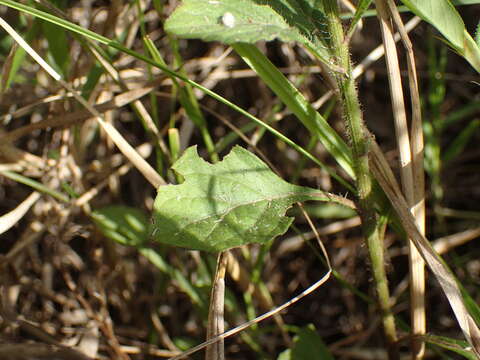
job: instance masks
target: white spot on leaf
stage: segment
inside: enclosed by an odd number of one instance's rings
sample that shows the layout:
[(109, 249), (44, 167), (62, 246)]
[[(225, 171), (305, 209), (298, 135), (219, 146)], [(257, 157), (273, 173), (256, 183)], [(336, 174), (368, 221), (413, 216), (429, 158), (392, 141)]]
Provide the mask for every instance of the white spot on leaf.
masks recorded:
[(221, 19), (222, 23), (225, 27), (232, 28), (235, 26), (236, 19), (235, 18), (233, 14), (229, 12), (226, 12), (222, 17)]

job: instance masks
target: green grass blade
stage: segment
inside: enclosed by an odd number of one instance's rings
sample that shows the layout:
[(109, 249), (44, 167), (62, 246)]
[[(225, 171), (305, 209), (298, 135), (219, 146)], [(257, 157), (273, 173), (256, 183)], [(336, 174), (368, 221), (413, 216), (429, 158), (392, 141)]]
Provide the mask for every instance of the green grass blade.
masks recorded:
[(8, 56), (4, 60), (0, 76), (0, 93), (2, 94), (9, 89), (11, 84), (15, 78), (18, 71), (25, 58), (26, 53), (24, 49), (15, 45), (13, 45)]
[(102, 74), (104, 73), (104, 69), (97, 63), (91, 68), (87, 76), (87, 79), (83, 87), (82, 86), (81, 95), (87, 100), (94, 89), (100, 79)]
[(179, 100), (182, 106), (185, 110), (188, 117), (195, 125), (199, 130), (200, 132), (207, 150), (212, 161), (217, 162), (219, 159), (218, 155), (215, 151), (215, 146), (209, 131), (207, 127), (207, 123), (200, 108), (199, 104), (194, 94), (193, 89), (188, 83), (183, 87), (179, 88)]
[[(138, 14), (140, 21), (140, 27), (144, 46), (147, 47), (146, 40), (144, 40), (148, 38), (147, 26), (146, 25), (145, 18), (140, 1), (136, 0), (136, 6)], [(158, 110), (159, 108), (157, 100), (157, 96), (153, 92), (149, 94), (150, 102), (150, 109), (152, 120), (156, 127), (159, 128), (159, 114)], [(152, 70), (153, 67), (151, 65), (147, 65), (147, 73), (149, 81), (153, 81), (155, 77), (154, 76)]]
[(51, 196), (62, 202), (68, 202), (70, 201), (69, 197), (63, 194), (44, 185), (43, 184), (32, 179), (17, 173), (5, 170), (6, 171), (0, 171), (0, 174), (13, 180), (17, 182), (28, 186), (38, 191)]
[(475, 119), (469, 123), (451, 143), (445, 151), (443, 155), (443, 162), (447, 163), (451, 161), (459, 155), (463, 150), (472, 137), (480, 126), (480, 119)]
[(58, 27), (51, 23), (43, 20), (42, 25), (42, 31), (44, 35), (48, 42), (48, 51), (56, 66), (56, 70), (60, 72), (65, 79), (68, 75), (68, 70), (70, 66), (69, 42), (66, 33), (65, 29), (58, 29)]
[(113, 41), (105, 37), (87, 29), (63, 19), (32, 7), (12, 0), (0, 0), (0, 4), (4, 5), (9, 7), (34, 16), (42, 19), (66, 29), (71, 31), (102, 43), (107, 45)]
[(430, 335), (422, 337), (428, 344), (435, 345), (441, 348), (449, 350), (458, 354), (469, 360), (474, 360), (478, 359), (472, 351), (468, 349), (470, 345), (465, 341), (459, 340), (447, 337), (442, 336)]
[(353, 33), (357, 24), (362, 18), (370, 5), (372, 2), (372, 0), (360, 0), (357, 6), (357, 8), (349, 26), (349, 28), (347, 32), (349, 38)]
[[(188, 84), (181, 88), (174, 76), (170, 76), (174, 84), (178, 89), (179, 100), (185, 111), (189, 119), (196, 125), (200, 132), (207, 150), (212, 161), (217, 162), (219, 158), (213, 141), (207, 126), (207, 123), (200, 108), (200, 106), (194, 94), (192, 86)], [(152, 41), (148, 37), (144, 37), (144, 42), (149, 52), (153, 58), (160, 63), (165, 64), (158, 50)], [(176, 53), (176, 58), (180, 61), (180, 55)], [(183, 77), (187, 75), (182, 72)]]
[(443, 129), (461, 120), (471, 116), (479, 112), (480, 112), (480, 101), (472, 101), (470, 103), (455, 111), (450, 112), (443, 121), (442, 128)]
[(241, 43), (232, 45), (234, 49), (274, 92), (281, 100), (297, 117), (310, 132), (318, 137), (320, 141), (334, 158), (351, 177), (354, 178), (354, 173), (351, 160), (350, 149), (337, 133), (293, 85), (255, 46)]
[(147, 214), (136, 208), (119, 205), (114, 205), (98, 209), (92, 212), (92, 219), (104, 236), (125, 246), (130, 246), (135, 248), (162, 272), (166, 274), (176, 281), (180, 289), (188, 295), (193, 303), (204, 307), (205, 303), (197, 290), (186, 278), (180, 271), (166, 262), (158, 251), (145, 246), (149, 238), (148, 227), (149, 229), (149, 220)]
[(167, 274), (176, 281), (179, 287), (183, 292), (187, 294), (193, 303), (206, 310), (207, 309), (207, 305), (199, 292), (189, 281), (182, 273), (181, 271), (169, 265), (167, 261), (155, 250), (150, 248), (143, 247), (139, 248), (139, 252), (161, 271)]
[(179, 132), (177, 128), (170, 128), (168, 131), (168, 135), (170, 150), (172, 159), (172, 163), (179, 159), (181, 149), (180, 142), (180, 137)]
[[(18, 47), (15, 52), (10, 68), (8, 72), (8, 78), (5, 79), (5, 87), (1, 90), (4, 91), (9, 88), (11, 84), (14, 80), (26, 57), (26, 52), (22, 47)], [(41, 30), (40, 20), (36, 19), (35, 20), (24, 36), (27, 42), (31, 42), (37, 35)]]

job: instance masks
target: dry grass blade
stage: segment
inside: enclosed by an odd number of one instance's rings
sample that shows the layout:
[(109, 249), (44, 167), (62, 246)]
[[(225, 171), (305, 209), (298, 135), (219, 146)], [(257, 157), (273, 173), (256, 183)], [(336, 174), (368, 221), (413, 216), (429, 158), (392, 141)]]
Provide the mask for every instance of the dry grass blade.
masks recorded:
[[(213, 282), (212, 287), (210, 301), (208, 320), (207, 339), (212, 338), (224, 332), (224, 307), (225, 285), (225, 277), (229, 256), (228, 251), (220, 253), (217, 258), (217, 265)], [(208, 360), (225, 360), (224, 345), (224, 341), (222, 339), (208, 346), (207, 345), (205, 359)]]
[[(254, 319), (218, 335), (211, 338), (203, 343), (196, 346), (180, 354), (169, 359), (170, 360), (174, 360), (183, 359), (199, 351), (208, 346), (216, 343), (247, 329), (251, 326), (271, 317), (277, 315), (282, 311), (316, 290), (321, 286), (329, 279), (332, 272), (331, 263), (325, 248), (317, 232), (316, 235), (321, 251), (325, 258), (328, 269), (327, 273), (320, 279), (299, 294), (292, 298), (288, 301), (281, 305), (259, 316)], [(229, 252), (226, 252), (225, 261), (227, 264)], [(312, 229), (315, 233), (316, 231), (312, 224)], [(309, 220), (308, 215), (306, 220)]]
[(376, 0), (377, 13), (379, 18), (385, 50), (385, 56), (387, 65), (394, 120), (400, 158), (400, 170), (402, 186), (405, 196), (409, 204), (413, 204), (413, 181), (409, 134), (407, 122), (400, 70), (398, 59), (398, 55), (393, 37), (393, 32), (390, 23), (390, 17), (382, 0)]
[(167, 184), (164, 180), (135, 150), (112, 125), (104, 121), (98, 111), (93, 107), (68, 84), (62, 80), (60, 75), (33, 50), (28, 43), (25, 42), (10, 25), (1, 18), (0, 19), (0, 24), (7, 32), (43, 69), (66, 89), (73, 94), (76, 100), (88, 110), (95, 118), (102, 128), (119, 149), (134, 165), (156, 189), (157, 188), (162, 185)]
[(69, 348), (58, 346), (54, 346), (39, 343), (35, 344), (6, 344), (0, 345), (0, 358), (3, 360), (30, 360), (34, 359), (39, 360), (88, 360), (90, 359), (79, 352)]
[(436, 239), (432, 244), (436, 252), (440, 254), (443, 254), (458, 246), (462, 245), (470, 241), (480, 237), (480, 228), (476, 227), (478, 228), (471, 229), (458, 233)]
[[(359, 64), (354, 67), (353, 74), (354, 78), (356, 79), (366, 71), (370, 65), (379, 59), (383, 56), (385, 52), (383, 44), (381, 44), (369, 53)], [(420, 17), (414, 16), (405, 24), (405, 29), (407, 33), (414, 29), (421, 21)], [(400, 35), (398, 32), (394, 34), (394, 39), (397, 43), (400, 39)]]
[(39, 105), (45, 104), (44, 105), (68, 98), (73, 96), (70, 94), (55, 94), (57, 95), (46, 96), (45, 98), (35, 101), (34, 102), (0, 116), (0, 121), (5, 122), (5, 123), (15, 119), (19, 118), (28, 114), (32, 112)]
[[(420, 99), (413, 47), (399, 13), (397, 8), (392, 0), (387, 0), (390, 12), (401, 36), (407, 55), (408, 74), (410, 94), (412, 110), (412, 118), (410, 142), (410, 149), (412, 165), (413, 187), (413, 201), (410, 205), (419, 230), (424, 236), (425, 232), (425, 188), (424, 159), (423, 155), (424, 151), (423, 130)], [(409, 253), (410, 261), (412, 265), (411, 282), (416, 291), (412, 295), (412, 327), (414, 335), (424, 335), (426, 331), (425, 298), (425, 265), (420, 255), (415, 249), (411, 248)], [(413, 337), (413, 357), (418, 359), (422, 358), (425, 350), (425, 345), (420, 336), (417, 341), (415, 337)]]
[(4, 267), (6, 266), (16, 259), (16, 257), (20, 254), (29, 246), (38, 240), (43, 234), (45, 230), (45, 225), (37, 221), (34, 221), (26, 226), (26, 228), (21, 235), (19, 240), (11, 250), (3, 257), (1, 265)]
[(377, 144), (372, 140), (369, 156), (371, 171), (389, 199), (401, 222), (408, 236), (412, 240), (425, 261), (435, 276), (448, 300), (465, 337), (471, 346), (476, 356), (480, 358), (480, 331), (472, 317), (468, 312), (463, 300), (459, 287), (451, 271), (441, 258), (435, 251), (430, 243), (420, 231), (401, 191), (391, 169)]
[[(16, 129), (1, 137), (1, 138), (7, 142), (12, 142), (24, 136), (29, 135), (32, 131), (40, 129), (59, 127), (67, 127), (77, 123), (88, 119), (92, 117), (91, 112), (87, 110), (81, 110), (75, 112), (57, 117), (48, 118), (35, 123), (32, 123)], [(109, 110), (116, 109), (124, 106), (139, 99), (154, 90), (157, 84), (148, 84), (144, 87), (128, 91), (116, 96), (111, 100), (94, 106), (95, 110), (101, 113), (105, 112)]]
[[(159, 131), (152, 118), (145, 107), (141, 101), (137, 99), (134, 100), (132, 105), (135, 110), (149, 130), (155, 137), (163, 153), (169, 156), (169, 151), (167, 146), (164, 142), (160, 135)], [(119, 71), (116, 70), (109, 62), (105, 60), (102, 56), (94, 47), (90, 48), (91, 52), (101, 64), (108, 73), (120, 86), (124, 91), (128, 90), (128, 88), (123, 81)]]
[[(74, 201), (74, 205), (80, 207), (86, 205), (93, 198), (98, 195), (101, 189), (107, 186), (112, 176), (113, 177), (122, 176), (126, 174), (132, 167), (132, 163), (127, 163), (120, 166), (110, 174), (102, 181), (95, 186), (91, 188), (80, 196)], [(141, 156), (146, 158), (152, 153), (152, 147), (150, 143), (145, 143), (136, 148), (136, 150)], [(89, 213), (88, 208), (83, 210)]]
[(0, 217), (0, 234), (2, 234), (8, 230), (16, 224), (26, 213), (30, 208), (40, 197), (40, 193), (35, 191), (31, 193), (28, 197), (13, 210), (6, 214)]
[(68, 84), (61, 80), (58, 81), (66, 88), (74, 93), (75, 98), (93, 114), (102, 128), (119, 149), (134, 165), (155, 188), (166, 184), (165, 180), (149, 165), (124, 138), (113, 125), (104, 121), (99, 113), (71, 88)]
[(227, 331), (204, 342), (188, 350), (177, 356), (171, 358), (168, 360), (176, 360), (183, 359), (193, 354), (214, 343), (243, 331), (251, 326), (271, 317), (287, 308), (317, 289), (327, 281), (330, 277), (332, 269), (329, 269), (327, 273), (319, 280), (299, 294), (283, 304), (270, 311), (259, 316), (252, 320)]
[(0, 154), (6, 162), (10, 162), (15, 164), (15, 166), (20, 166), (25, 167), (32, 166), (38, 168), (38, 164), (45, 165), (45, 161), (40, 157), (23, 150), (17, 148), (8, 143), (0, 143)]
[[(377, 0), (376, 6), (382, 32), (382, 36), (384, 44), (394, 119), (400, 157), (400, 169), (402, 188), (410, 210), (416, 218), (415, 208), (418, 201), (423, 201), (423, 197), (419, 200), (419, 196), (423, 196), (423, 182), (418, 183), (414, 181), (412, 148), (410, 142), (398, 56), (394, 39), (391, 18), (395, 17), (392, 12), (397, 10), (388, 7), (387, 1)], [(408, 241), (409, 255), (410, 299), (411, 303), (410, 307), (412, 327), (412, 334), (417, 335), (425, 335), (426, 327), (425, 304), (425, 283), (424, 264), (420, 255), (411, 240)], [(425, 344), (417, 339), (412, 342), (412, 353), (414, 359), (422, 359), (425, 349)], [(415, 113), (417, 115), (415, 122), (420, 124), (418, 92), (416, 88), (416, 79), (410, 70), (410, 76), (415, 78), (410, 84), (415, 90), (411, 93), (412, 98), (418, 97), (411, 102), (417, 105)], [(420, 212), (417, 222), (423, 234), (424, 223), (423, 212)], [(400, 33), (404, 44), (409, 42), (404, 40), (407, 35), (405, 30), (402, 26)], [(412, 49), (407, 47), (410, 53), (409, 69), (415, 66), (412, 62)], [(421, 128), (416, 127), (415, 138), (422, 137), (417, 135)], [(416, 171), (423, 171), (422, 167)], [(422, 189), (415, 190), (418, 186)]]
[(387, 0), (393, 19), (398, 29), (407, 54), (408, 76), (409, 82), (410, 96), (412, 108), (412, 115), (411, 134), (410, 139), (412, 163), (412, 168), (414, 187), (414, 213), (422, 233), (425, 233), (425, 224), (424, 220), (425, 216), (425, 195), (423, 157), (424, 150), (423, 131), (421, 109), (417, 71), (416, 73), (415, 57), (413, 51), (413, 46), (408, 36), (408, 24), (404, 25), (397, 8), (392, 0)]

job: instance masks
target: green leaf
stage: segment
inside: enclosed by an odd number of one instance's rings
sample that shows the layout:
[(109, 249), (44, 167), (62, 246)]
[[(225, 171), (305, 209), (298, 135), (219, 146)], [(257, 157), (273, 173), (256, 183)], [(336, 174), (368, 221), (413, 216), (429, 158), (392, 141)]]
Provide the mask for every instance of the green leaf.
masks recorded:
[(49, 22), (42, 22), (43, 33), (48, 41), (49, 51), (50, 54), (54, 60), (58, 70), (59, 70), (65, 78), (68, 75), (67, 72), (69, 68), (70, 59), (69, 50), (69, 42), (65, 30), (59, 28), (55, 25)]
[(453, 5), (458, 6), (463, 5), (467, 5), (480, 4), (480, 1), (478, 0), (453, 0), (452, 3)]
[(287, 349), (282, 352), (282, 354), (281, 352), (277, 358), (277, 360), (291, 360), (291, 349)]
[(315, 330), (314, 325), (310, 325), (301, 329), (295, 338), (294, 341), (293, 347), (281, 353), (277, 360), (332, 360), (334, 359), (322, 339)]
[(168, 19), (165, 24), (165, 30), (185, 38), (198, 38), (208, 41), (219, 41), (229, 44), (239, 42), (253, 43), (262, 40), (271, 40), (278, 38), (287, 41), (295, 41), (300, 39), (300, 34), (288, 25), (286, 21), (273, 10), (270, 6), (257, 4), (252, 1), (244, 1), (240, 7), (237, 0), (223, 0), (219, 1), (205, 0), (185, 0)]
[(165, 30), (184, 38), (197, 38), (207, 41), (218, 41), (228, 44), (241, 42), (248, 43), (254, 43), (261, 40), (269, 41), (276, 38), (286, 42), (296, 41), (305, 45), (313, 51), (319, 58), (328, 63), (328, 54), (325, 44), (329, 37), (325, 30), (325, 18), (314, 0), (309, 0), (301, 2), (294, 2), (286, 0), (269, 1), (243, 0), (240, 5), (239, 0), (184, 0), (181, 4), (165, 22)]
[(435, 27), (451, 44), (456, 49), (463, 49), (464, 32), (465, 26), (462, 19), (454, 7), (449, 0), (401, 0), (410, 10)]
[[(353, 209), (334, 203), (330, 203), (326, 204), (322, 203), (320, 204), (307, 204), (303, 206), (305, 210), (310, 216), (314, 218), (329, 219), (347, 219), (357, 215), (357, 213)], [(302, 213), (299, 207), (291, 210), (291, 215), (296, 215), (301, 216)]]
[(220, 163), (210, 164), (200, 158), (195, 147), (189, 147), (172, 168), (186, 179), (182, 185), (170, 185), (160, 187), (154, 204), (152, 236), (158, 241), (172, 245), (206, 251), (221, 251), (248, 243), (265, 243), (286, 232), (294, 219), (284, 216), (286, 211), (294, 202), (307, 200), (319, 194), (318, 190), (293, 185), (286, 182), (272, 172), (267, 165), (250, 152), (237, 145)]
[(119, 206), (110, 206), (94, 211), (91, 215), (95, 223), (103, 234), (107, 237), (124, 245), (140, 247), (148, 240), (148, 231), (149, 221), (147, 216), (144, 212), (132, 207), (117, 205)]
[(457, 52), (462, 56), (480, 73), (480, 49), (468, 32), (461, 17), (449, 0), (402, 0), (403, 3), (414, 13), (435, 27), (445, 38), (453, 48)]

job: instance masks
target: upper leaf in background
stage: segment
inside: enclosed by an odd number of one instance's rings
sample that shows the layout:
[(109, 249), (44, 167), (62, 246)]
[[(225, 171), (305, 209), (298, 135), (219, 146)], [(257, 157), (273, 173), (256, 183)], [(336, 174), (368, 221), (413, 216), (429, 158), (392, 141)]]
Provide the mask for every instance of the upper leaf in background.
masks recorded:
[(249, 151), (237, 146), (219, 163), (211, 164), (200, 158), (195, 147), (189, 147), (172, 168), (186, 179), (182, 185), (169, 185), (160, 187), (154, 204), (152, 234), (155, 240), (172, 245), (198, 250), (213, 251), (221, 251), (248, 243), (266, 243), (275, 237), (284, 233), (294, 220), (283, 215), (294, 202), (307, 200), (319, 194), (318, 190), (289, 184), (273, 173), (266, 164)]
[(407, 7), (424, 20), (435, 26), (440, 33), (451, 43), (454, 48), (461, 49), (463, 45), (464, 32), (465, 26), (462, 19), (452, 4), (447, 0), (401, 0)]
[(175, 10), (165, 23), (165, 30), (184, 38), (197, 38), (207, 41), (217, 41), (229, 44), (241, 42), (252, 43), (262, 40), (268, 41), (277, 38), (285, 42), (295, 41), (303, 44), (310, 48), (320, 58), (326, 61), (329, 57), (326, 47), (321, 42), (329, 40), (324, 30), (324, 16), (315, 4), (316, 0), (307, 0), (300, 2), (294, 2), (286, 0), (278, 0), (274, 1), (262, 0), (184, 0), (180, 6)]
[(415, 14), (435, 27), (445, 38), (456, 52), (463, 57), (480, 73), (480, 49), (466, 29), (463, 20), (455, 8), (449, 0), (402, 0), (403, 3)]

